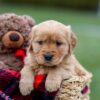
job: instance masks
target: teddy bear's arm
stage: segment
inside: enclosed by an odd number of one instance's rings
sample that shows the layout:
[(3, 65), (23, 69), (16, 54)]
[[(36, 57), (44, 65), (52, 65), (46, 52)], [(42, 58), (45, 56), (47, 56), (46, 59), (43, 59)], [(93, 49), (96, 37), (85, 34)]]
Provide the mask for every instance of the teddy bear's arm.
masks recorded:
[(9, 69), (9, 68), (6, 64), (5, 65), (3, 61), (0, 61), (0, 69)]

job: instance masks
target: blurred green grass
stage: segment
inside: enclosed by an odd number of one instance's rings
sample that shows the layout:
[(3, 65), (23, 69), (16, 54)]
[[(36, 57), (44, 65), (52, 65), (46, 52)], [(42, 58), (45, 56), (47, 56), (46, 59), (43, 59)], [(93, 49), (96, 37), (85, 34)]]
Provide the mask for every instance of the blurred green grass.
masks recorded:
[(100, 71), (100, 16), (97, 16), (96, 13), (81, 11), (74, 11), (67, 9), (63, 9), (51, 7), (46, 7), (27, 5), (22, 5), (0, 4), (0, 14), (4, 13), (8, 13), (13, 12), (21, 15), (26, 14), (31, 16), (35, 19), (37, 23), (39, 23), (45, 20), (52, 19), (57, 20), (67, 25), (71, 24), (70, 25), (72, 26), (72, 30), (77, 34), (78, 38), (78, 43), (76, 49), (75, 47), (75, 52), (76, 56), (82, 65), (87, 69), (93, 73), (93, 81), (91, 85), (91, 100), (100, 100), (100, 77), (99, 79)]

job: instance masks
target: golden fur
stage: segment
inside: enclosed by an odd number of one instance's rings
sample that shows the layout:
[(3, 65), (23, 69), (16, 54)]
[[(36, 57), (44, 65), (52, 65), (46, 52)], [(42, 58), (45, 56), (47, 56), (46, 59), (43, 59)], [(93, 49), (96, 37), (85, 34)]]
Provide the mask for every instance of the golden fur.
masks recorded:
[[(56, 21), (50, 20), (51, 21), (46, 21), (39, 24), (39, 25), (34, 26), (30, 35), (31, 39), (30, 44), (25, 61), (25, 65), (21, 72), (21, 78), (19, 86), (20, 90), (20, 92), (24, 95), (26, 95), (30, 93), (33, 89), (34, 75), (39, 74), (47, 74), (47, 76), (45, 84), (46, 89), (50, 92), (58, 90), (60, 87), (62, 80), (70, 78), (73, 75), (86, 75), (87, 73), (87, 71), (82, 67), (74, 56), (72, 51), (76, 44), (76, 40), (77, 40), (75, 35), (72, 31), (70, 26), (67, 26)], [(46, 62), (43, 55), (47, 53), (47, 52), (51, 53), (53, 56), (52, 61), (48, 62)]]

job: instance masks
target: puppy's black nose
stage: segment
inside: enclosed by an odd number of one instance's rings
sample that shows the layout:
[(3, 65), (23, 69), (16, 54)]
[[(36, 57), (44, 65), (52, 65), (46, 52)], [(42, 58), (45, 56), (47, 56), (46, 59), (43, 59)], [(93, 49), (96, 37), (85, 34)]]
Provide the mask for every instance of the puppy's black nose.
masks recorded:
[(12, 35), (11, 33), (9, 37), (11, 41), (18, 41), (20, 37), (18, 37), (20, 36), (14, 33)]
[(46, 61), (51, 61), (53, 57), (54, 56), (50, 53), (46, 53), (45, 55), (44, 53), (44, 57)]

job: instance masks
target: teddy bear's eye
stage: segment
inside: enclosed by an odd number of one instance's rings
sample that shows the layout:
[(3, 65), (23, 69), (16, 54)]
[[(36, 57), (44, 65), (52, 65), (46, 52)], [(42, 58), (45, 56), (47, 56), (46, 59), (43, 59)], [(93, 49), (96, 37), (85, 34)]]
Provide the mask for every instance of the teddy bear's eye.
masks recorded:
[(61, 46), (63, 43), (59, 41), (56, 41), (56, 45), (59, 46)]

